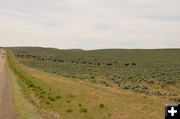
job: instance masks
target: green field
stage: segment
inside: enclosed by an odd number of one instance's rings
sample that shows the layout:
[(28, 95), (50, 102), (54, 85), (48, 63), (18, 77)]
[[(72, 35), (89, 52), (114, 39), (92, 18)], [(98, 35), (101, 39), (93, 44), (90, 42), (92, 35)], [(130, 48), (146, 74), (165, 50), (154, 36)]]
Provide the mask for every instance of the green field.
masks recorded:
[(117, 50), (119, 49), (85, 51), (81, 50), (62, 50), (47, 48), (12, 48), (21, 63), (26, 65), (46, 72), (53, 73), (59, 75), (76, 79), (87, 80), (93, 83), (99, 83), (108, 86), (112, 86), (132, 90), (136, 92), (149, 94), (150, 95), (157, 95), (180, 101), (179, 90), (172, 93), (172, 86), (177, 89), (180, 85), (180, 49), (149, 50)]
[[(134, 118), (149, 119), (149, 118), (160, 119), (163, 117), (163, 106), (167, 103), (178, 103), (180, 100), (180, 49), (148, 50), (95, 50), (91, 51), (75, 50), (61, 50), (49, 48), (9, 48), (12, 52), (9, 51), (9, 62), (11, 70), (20, 78), (19, 83), (23, 88), (24, 93), (28, 99), (40, 108), (53, 110), (59, 114), (65, 119), (130, 119)], [(31, 94), (36, 95), (33, 98)], [(152, 112), (155, 108), (157, 111)], [(142, 111), (144, 116), (139, 112)], [(127, 114), (131, 112), (131, 115)], [(133, 113), (135, 111), (138, 113)]]

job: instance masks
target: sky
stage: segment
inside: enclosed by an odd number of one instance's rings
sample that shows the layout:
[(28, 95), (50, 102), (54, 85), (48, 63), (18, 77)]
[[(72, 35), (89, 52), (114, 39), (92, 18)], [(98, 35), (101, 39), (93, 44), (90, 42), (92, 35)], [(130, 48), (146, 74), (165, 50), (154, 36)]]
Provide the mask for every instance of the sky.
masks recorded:
[(53, 47), (61, 49), (81, 48), (82, 49), (94, 49), (117, 48), (124, 48), (131, 49), (136, 48), (141, 49), (164, 48), (180, 48), (180, 0), (0, 0), (0, 46), (32, 46)]

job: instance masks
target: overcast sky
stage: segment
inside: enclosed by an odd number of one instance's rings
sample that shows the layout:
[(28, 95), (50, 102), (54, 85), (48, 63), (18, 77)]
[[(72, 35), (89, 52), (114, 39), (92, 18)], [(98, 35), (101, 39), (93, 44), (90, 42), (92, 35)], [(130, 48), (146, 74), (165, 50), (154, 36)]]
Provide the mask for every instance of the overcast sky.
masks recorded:
[(0, 46), (35, 46), (54, 47), (62, 49), (74, 48), (91, 49), (114, 48), (180, 48), (180, 0), (0, 0)]

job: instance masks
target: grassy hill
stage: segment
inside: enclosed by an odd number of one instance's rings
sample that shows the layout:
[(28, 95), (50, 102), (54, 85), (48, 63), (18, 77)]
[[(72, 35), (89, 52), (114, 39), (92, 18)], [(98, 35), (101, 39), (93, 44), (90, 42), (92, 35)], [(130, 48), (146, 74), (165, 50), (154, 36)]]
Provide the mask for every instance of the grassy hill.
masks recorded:
[[(180, 49), (148, 50), (124, 50), (120, 49), (98, 50), (87, 51), (81, 50), (63, 50), (48, 48), (27, 48), (10, 48), (15, 55), (15, 59), (22, 64), (12, 63), (12, 68), (15, 72), (22, 79), (22, 84), (27, 85), (27, 89), (34, 93), (38, 97), (40, 107), (54, 110), (59, 113), (65, 118), (76, 119), (76, 118), (81, 119), (120, 119), (118, 118), (125, 119), (137, 118), (147, 119), (151, 118), (158, 119), (162, 118), (162, 115), (156, 116), (160, 113), (163, 114), (163, 104), (168, 103), (178, 103), (180, 99)], [(152, 109), (157, 109), (157, 111), (152, 112)], [(141, 110), (145, 116), (141, 115)], [(14, 59), (11, 55), (10, 59)], [(127, 114), (131, 112), (131, 116)], [(135, 110), (138, 113), (134, 113)]]

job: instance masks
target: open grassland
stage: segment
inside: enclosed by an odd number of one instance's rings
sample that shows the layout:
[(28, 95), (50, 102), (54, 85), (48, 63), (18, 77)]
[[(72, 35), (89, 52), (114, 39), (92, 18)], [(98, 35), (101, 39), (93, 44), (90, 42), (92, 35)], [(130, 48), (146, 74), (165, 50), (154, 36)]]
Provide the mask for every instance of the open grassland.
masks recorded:
[[(51, 119), (53, 118), (76, 119), (136, 119), (134, 118), (143, 119), (162, 119), (164, 115), (164, 104), (169, 103), (177, 103), (168, 99), (153, 95), (133, 92), (129, 90), (113, 88), (117, 86), (109, 79), (101, 79), (100, 75), (94, 78), (97, 82), (92, 83), (92, 79), (80, 80), (75, 80), (76, 78), (63, 77), (52, 73), (47, 73), (43, 72), (46, 68), (42, 71), (34, 69), (35, 68), (42, 70), (43, 67), (37, 68), (38, 64), (42, 64), (44, 65), (50, 63), (48, 68), (52, 69), (56, 65), (51, 66), (53, 63), (59, 66), (59, 70), (62, 70), (60, 65), (65, 65), (69, 66), (73, 62), (65, 62), (65, 58), (63, 62), (58, 62), (42, 60), (42, 61), (32, 57), (42, 55), (43, 57), (42, 51), (37, 55), (34, 50), (33, 54), (28, 54), (32, 52), (28, 50), (20, 49), (13, 49), (16, 57), (14, 57), (13, 53), (9, 51), (9, 61), (10, 67), (18, 77), (19, 84), (22, 86), (25, 97), (32, 102), (41, 110), (51, 110), (51, 115), (52, 113)], [(176, 84), (165, 86), (170, 89), (174, 87), (177, 89), (175, 97), (179, 96), (178, 78), (175, 83)], [(32, 66), (36, 60), (37, 64), (33, 66), (33, 68), (30, 68), (18, 62), (29, 62), (33, 64), (27, 66)], [(108, 83), (112, 83), (112, 86), (102, 85), (97, 81), (107, 81)], [(149, 86), (143, 81), (135, 84), (130, 81), (126, 81), (132, 85), (137, 85), (143, 84)], [(74, 64), (78, 68), (79, 67), (88, 64)], [(27, 56), (16, 56), (19, 55), (28, 55), (32, 55), (31, 58), (27, 58)], [(155, 83), (149, 83), (152, 85), (156, 85), (156, 81)], [(136, 66), (139, 64), (135, 61)], [(66, 70), (67, 75), (69, 70)], [(126, 84), (125, 80), (123, 84)], [(160, 91), (164, 89), (162, 87)], [(72, 52), (71, 50), (67, 52)], [(81, 50), (77, 52), (82, 52)], [(110, 70), (111, 68), (108, 66)], [(174, 93), (168, 92), (172, 94)]]
[(47, 72), (70, 78), (85, 80), (97, 84), (101, 84), (110, 87), (116, 87), (121, 88), (132, 91), (149, 95), (156, 95), (173, 100), (180, 103), (180, 49), (144, 50), (120, 50), (116, 49), (108, 50), (95, 50), (91, 51), (75, 50), (61, 50), (49, 48), (12, 48), (16, 56), (21, 63), (33, 68), (35, 68)]

